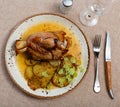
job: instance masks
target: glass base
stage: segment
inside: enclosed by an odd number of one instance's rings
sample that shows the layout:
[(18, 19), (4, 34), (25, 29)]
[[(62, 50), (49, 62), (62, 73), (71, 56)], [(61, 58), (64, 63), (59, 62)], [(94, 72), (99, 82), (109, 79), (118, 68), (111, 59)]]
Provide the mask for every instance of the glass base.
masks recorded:
[(87, 10), (85, 10), (81, 12), (80, 15), (80, 20), (83, 25), (88, 26), (95, 26), (97, 24), (99, 17), (99, 16), (92, 12)]

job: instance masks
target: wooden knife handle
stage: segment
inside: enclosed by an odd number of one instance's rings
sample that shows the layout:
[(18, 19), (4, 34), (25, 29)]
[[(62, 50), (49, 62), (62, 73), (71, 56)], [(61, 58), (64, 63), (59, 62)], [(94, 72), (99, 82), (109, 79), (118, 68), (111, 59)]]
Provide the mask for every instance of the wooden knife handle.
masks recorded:
[(106, 82), (108, 90), (112, 89), (112, 85), (111, 74), (111, 61), (107, 61), (106, 64)]

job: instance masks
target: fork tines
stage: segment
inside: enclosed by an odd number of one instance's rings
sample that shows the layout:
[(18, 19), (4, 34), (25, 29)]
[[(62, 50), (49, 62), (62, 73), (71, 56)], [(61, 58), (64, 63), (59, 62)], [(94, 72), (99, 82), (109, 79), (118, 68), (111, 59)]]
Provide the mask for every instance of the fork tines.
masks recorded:
[(99, 48), (100, 47), (101, 39), (101, 35), (95, 35), (95, 37), (93, 45), (94, 47)]

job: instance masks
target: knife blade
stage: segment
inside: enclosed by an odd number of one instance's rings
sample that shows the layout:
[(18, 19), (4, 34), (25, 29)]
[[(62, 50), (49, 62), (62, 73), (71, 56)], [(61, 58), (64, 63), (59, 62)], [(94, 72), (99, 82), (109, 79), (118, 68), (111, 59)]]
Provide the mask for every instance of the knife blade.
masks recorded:
[(106, 83), (108, 92), (111, 98), (114, 99), (114, 97), (112, 87), (112, 81), (111, 68), (111, 43), (110, 34), (108, 30), (106, 36), (106, 41), (105, 54), (105, 64), (106, 72), (105, 70), (106, 74)]

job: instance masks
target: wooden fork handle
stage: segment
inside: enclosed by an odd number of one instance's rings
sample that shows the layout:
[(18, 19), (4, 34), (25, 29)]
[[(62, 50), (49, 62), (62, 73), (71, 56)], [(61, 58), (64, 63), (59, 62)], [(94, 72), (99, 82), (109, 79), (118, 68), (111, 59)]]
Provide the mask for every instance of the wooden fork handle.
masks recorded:
[(111, 70), (111, 61), (107, 61), (106, 64), (106, 83), (108, 91), (112, 99), (114, 98), (112, 90), (112, 83)]

